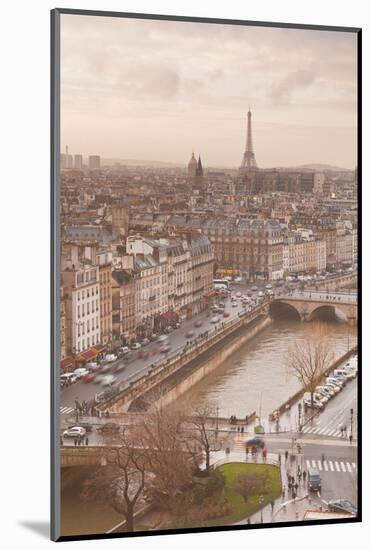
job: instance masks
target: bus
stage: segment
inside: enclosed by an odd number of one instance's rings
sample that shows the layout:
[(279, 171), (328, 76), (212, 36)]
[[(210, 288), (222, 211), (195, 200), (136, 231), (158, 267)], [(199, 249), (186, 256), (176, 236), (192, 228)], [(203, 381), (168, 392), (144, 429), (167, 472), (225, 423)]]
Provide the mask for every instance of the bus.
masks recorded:
[(223, 288), (228, 289), (229, 287), (229, 281), (225, 279), (215, 279), (213, 280), (214, 286), (214, 288), (219, 289)]

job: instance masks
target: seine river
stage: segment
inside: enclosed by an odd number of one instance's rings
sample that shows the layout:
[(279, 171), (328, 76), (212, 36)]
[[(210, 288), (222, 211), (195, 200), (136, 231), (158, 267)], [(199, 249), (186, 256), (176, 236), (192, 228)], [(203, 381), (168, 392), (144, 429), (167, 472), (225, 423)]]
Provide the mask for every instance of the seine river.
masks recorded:
[[(219, 417), (229, 417), (234, 414), (241, 419), (253, 411), (258, 411), (261, 403), (262, 418), (265, 418), (283, 402), (300, 388), (298, 380), (289, 373), (287, 367), (287, 357), (290, 346), (297, 342), (304, 341), (313, 328), (312, 323), (305, 323), (293, 320), (277, 320), (244, 345), (236, 352), (221, 366), (195, 386), (177, 402), (180, 404), (187, 402), (190, 406), (198, 406), (206, 404), (214, 409), (219, 407)], [(328, 332), (327, 337), (331, 345), (335, 358), (346, 352), (348, 348), (356, 344), (357, 335), (356, 328), (351, 327), (346, 324), (333, 322), (326, 325)]]
[[(219, 408), (219, 416), (228, 417), (233, 414), (241, 418), (255, 410), (258, 413), (261, 401), (262, 418), (267, 418), (269, 413), (299, 389), (298, 381), (287, 372), (287, 353), (292, 344), (305, 340), (312, 328), (313, 324), (288, 320), (275, 321), (228, 359), (225, 364), (217, 369), (180, 398), (177, 405), (198, 406), (205, 403), (214, 409)], [(106, 531), (122, 519), (104, 504), (82, 503), (79, 499), (81, 473), (67, 469), (62, 472), (62, 529), (65, 534), (97, 533)], [(333, 347), (335, 357), (345, 353), (348, 348), (356, 344), (356, 329), (340, 323), (329, 323), (328, 328), (328, 338)]]

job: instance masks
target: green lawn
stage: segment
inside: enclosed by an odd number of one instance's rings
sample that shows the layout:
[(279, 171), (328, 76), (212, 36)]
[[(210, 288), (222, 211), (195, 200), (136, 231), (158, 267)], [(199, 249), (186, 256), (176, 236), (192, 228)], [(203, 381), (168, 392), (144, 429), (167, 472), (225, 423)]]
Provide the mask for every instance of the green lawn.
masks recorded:
[(259, 495), (253, 495), (245, 502), (242, 496), (237, 493), (234, 488), (234, 479), (240, 474), (247, 472), (268, 472), (269, 478), (269, 482), (267, 490), (264, 496), (263, 506), (269, 503), (280, 495), (282, 490), (281, 479), (279, 468), (271, 465), (259, 464), (233, 463), (221, 465), (218, 469), (225, 476), (225, 486), (223, 490), (223, 494), (228, 500), (231, 507), (231, 511), (229, 515), (218, 519), (209, 523), (211, 525), (220, 525), (233, 523), (241, 520), (251, 515), (260, 509), (262, 506), (259, 502)]

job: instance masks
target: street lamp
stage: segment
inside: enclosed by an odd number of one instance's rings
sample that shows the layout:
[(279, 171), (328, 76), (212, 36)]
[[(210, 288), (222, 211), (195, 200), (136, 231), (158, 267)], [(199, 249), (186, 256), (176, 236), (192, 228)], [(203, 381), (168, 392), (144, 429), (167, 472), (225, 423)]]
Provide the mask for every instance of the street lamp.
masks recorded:
[(301, 421), (302, 405), (301, 403), (302, 402), (298, 403), (298, 431), (301, 432)]
[(259, 497), (259, 503), (261, 507), (260, 513), (261, 512), (260, 518), (260, 522), (263, 523), (263, 511), (262, 513), (263, 508), (262, 506), (264, 502), (264, 497), (265, 496), (261, 495)]
[(219, 411), (219, 407), (217, 407), (216, 410), (216, 432), (218, 432), (218, 425)]
[(350, 433), (353, 438), (353, 417), (354, 411), (352, 407), (350, 410)]

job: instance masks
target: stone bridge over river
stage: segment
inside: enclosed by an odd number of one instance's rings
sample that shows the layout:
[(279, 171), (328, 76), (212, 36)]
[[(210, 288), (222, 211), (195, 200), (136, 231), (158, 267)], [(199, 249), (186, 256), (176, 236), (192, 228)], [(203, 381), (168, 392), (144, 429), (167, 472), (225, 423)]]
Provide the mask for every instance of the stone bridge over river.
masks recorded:
[(320, 320), (329, 316), (334, 316), (338, 313), (342, 314), (345, 321), (352, 325), (357, 325), (358, 313), (357, 295), (354, 293), (329, 293), (317, 291), (307, 291), (303, 292), (295, 292), (291, 294), (276, 298), (269, 303), (269, 314), (273, 317), (291, 313), (297, 315), (301, 320), (306, 321)]

